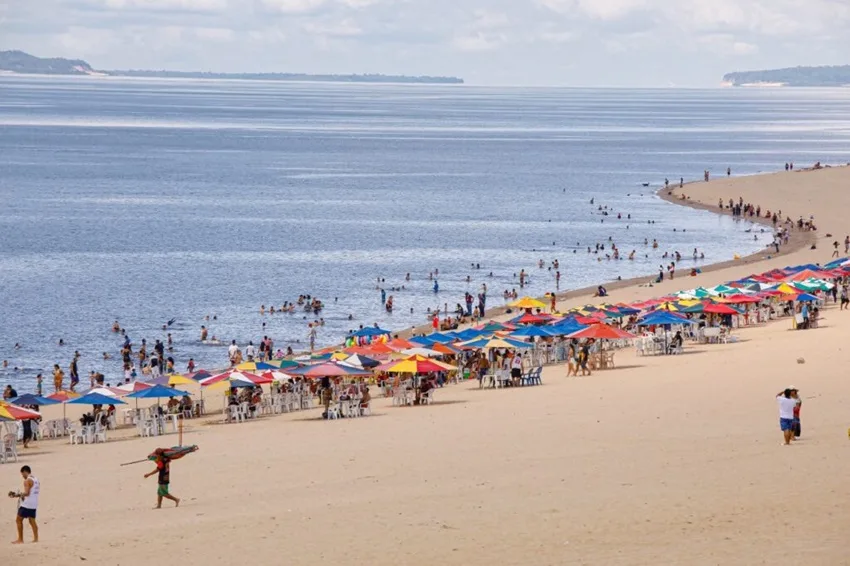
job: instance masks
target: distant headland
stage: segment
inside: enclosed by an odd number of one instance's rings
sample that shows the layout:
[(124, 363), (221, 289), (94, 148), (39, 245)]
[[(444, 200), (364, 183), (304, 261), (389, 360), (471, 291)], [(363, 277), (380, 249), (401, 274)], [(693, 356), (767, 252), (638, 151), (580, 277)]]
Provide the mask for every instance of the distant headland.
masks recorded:
[(194, 72), (159, 70), (97, 70), (84, 60), (59, 58), (40, 58), (21, 51), (0, 51), (0, 73), (5, 72), (19, 74), (131, 77), (254, 80), (301, 81), (376, 83), (439, 84), (464, 84), (463, 79), (454, 77), (430, 76), (414, 76), (371, 74), (352, 74), (346, 75), (294, 73), (238, 73)]
[(726, 86), (772, 86), (795, 87), (839, 87), (850, 86), (850, 65), (837, 66), (795, 67), (770, 70), (735, 72), (724, 75), (723, 81)]

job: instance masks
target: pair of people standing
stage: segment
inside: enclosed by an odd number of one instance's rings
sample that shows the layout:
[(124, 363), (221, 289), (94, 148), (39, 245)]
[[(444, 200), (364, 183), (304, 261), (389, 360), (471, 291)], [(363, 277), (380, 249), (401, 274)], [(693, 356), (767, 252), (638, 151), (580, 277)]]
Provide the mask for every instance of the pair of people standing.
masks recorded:
[(799, 396), (798, 388), (792, 386), (779, 393), (776, 397), (779, 407), (780, 428), (783, 434), (784, 445), (790, 445), (792, 440), (801, 436), (800, 412), (802, 401)]

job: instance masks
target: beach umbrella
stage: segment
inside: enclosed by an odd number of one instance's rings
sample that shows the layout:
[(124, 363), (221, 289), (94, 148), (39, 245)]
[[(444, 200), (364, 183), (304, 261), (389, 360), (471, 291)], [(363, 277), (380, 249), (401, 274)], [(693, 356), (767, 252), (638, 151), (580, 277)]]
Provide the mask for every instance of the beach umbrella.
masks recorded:
[(462, 331), (454, 333), (456, 338), (461, 341), (467, 341), (481, 336), (485, 332), (471, 328), (469, 328)]
[(157, 399), (175, 397), (181, 397), (189, 393), (161, 385), (157, 385), (150, 388), (134, 392), (128, 395), (127, 397), (137, 399)]
[(64, 390), (47, 396), (48, 400), (49, 399), (63, 403), (76, 398), (81, 395), (78, 393)]
[(383, 335), (388, 335), (392, 333), (388, 330), (385, 330), (378, 327), (365, 327), (349, 335), (352, 337), (371, 337)]
[(37, 412), (4, 401), (0, 401), (0, 420), (12, 421), (17, 420), (27, 420), (40, 418), (42, 416)]
[(531, 297), (525, 296), (509, 304), (508, 306), (516, 308), (527, 309), (533, 309), (538, 308), (543, 309), (548, 306), (544, 303)]
[(551, 337), (556, 335), (552, 330), (553, 327), (528, 326), (514, 331), (509, 334), (509, 337), (527, 338), (528, 337)]
[(266, 363), (273, 365), (278, 369), (284, 370), (297, 367), (300, 367), (301, 364), (293, 360), (285, 359), (278, 359), (276, 360), (272, 360)]
[(526, 313), (509, 321), (513, 324), (543, 324), (548, 322), (552, 320), (552, 316), (548, 314), (542, 314)]
[(68, 404), (97, 405), (108, 405), (127, 404), (116, 397), (104, 395), (97, 393), (90, 393), (85, 395), (84, 395), (66, 402)]
[(754, 296), (749, 296), (738, 294), (716, 300), (720, 302), (732, 304), (758, 303), (762, 301), (762, 299), (758, 297)]
[(330, 360), (332, 356), (331, 351), (326, 353), (313, 353), (301, 355), (296, 357), (295, 360), (302, 363), (308, 363), (325, 361)]
[(133, 381), (133, 382), (122, 384), (116, 388), (129, 393), (152, 387), (152, 385), (138, 381)]
[(810, 279), (828, 279), (832, 277), (832, 275), (819, 269), (815, 270), (811, 269), (804, 269), (785, 278), (786, 281), (804, 281)]
[(234, 368), (240, 371), (245, 371), (254, 372), (260, 370), (269, 370), (280, 369), (280, 366), (264, 362), (255, 362), (243, 362)]
[(445, 344), (451, 343), (456, 341), (456, 338), (442, 333), (433, 333), (427, 336), (432, 342), (447, 343)]
[(666, 311), (662, 311), (653, 311), (637, 321), (638, 326), (649, 326), (679, 324), (692, 324), (694, 322), (682, 316)]
[(195, 372), (185, 374), (185, 377), (189, 378), (196, 382), (201, 380), (212, 375), (209, 371), (205, 370), (200, 370)]
[(38, 406), (58, 404), (61, 402), (60, 401), (32, 394), (25, 394), (10, 401), (16, 405)]
[(367, 369), (375, 367), (381, 364), (380, 362), (371, 358), (358, 354), (354, 354), (342, 360), (342, 363), (348, 364), (358, 368)]
[(513, 330), (513, 327), (508, 325), (493, 321), (490, 321), (489, 323), (475, 327), (475, 330), (480, 330), (483, 334), (487, 334), (499, 331), (506, 330)]
[(198, 450), (199, 449), (197, 445), (191, 445), (189, 446), (176, 446), (169, 448), (158, 448), (144, 459), (120, 464), (122, 466), (130, 465), (150, 461), (156, 461), (161, 459), (165, 459), (171, 461), (179, 459)]
[[(266, 379), (270, 379), (274, 382), (279, 382), (288, 380), (292, 378), (293, 376), (287, 373), (281, 371), (271, 370), (264, 372), (261, 376)], [(221, 383), (226, 383), (224, 382), (218, 382)]]
[(178, 374), (168, 374), (168, 380), (167, 385), (172, 387), (182, 385), (193, 385), (198, 383), (191, 378)]
[(203, 379), (200, 383), (203, 388), (224, 381), (245, 383), (253, 385), (260, 385), (270, 383), (273, 381), (255, 374), (232, 370)]
[(404, 350), (418, 346), (409, 341), (401, 338), (395, 338), (386, 343), (386, 346), (395, 350)]
[(711, 314), (732, 315), (737, 315), (741, 313), (733, 308), (725, 304), (719, 303), (712, 303), (708, 302), (703, 304), (703, 308), (702, 312)]
[(587, 338), (600, 339), (608, 339), (612, 340), (629, 339), (635, 338), (635, 335), (615, 327), (604, 324), (599, 324), (590, 326), (567, 336), (568, 338), (589, 339)]
[(118, 397), (122, 396), (127, 395), (128, 392), (115, 388), (99, 386), (83, 392), (83, 396), (90, 393), (95, 393), (106, 396), (111, 397)]
[(803, 293), (798, 295), (797, 295), (794, 300), (798, 302), (810, 302), (817, 301), (818, 297), (815, 296), (807, 293)]
[(432, 373), (452, 370), (456, 370), (458, 367), (421, 356), (416, 355), (406, 359), (389, 362), (378, 367), (377, 369), (389, 373), (404, 373), (419, 374)]
[(292, 375), (299, 375), (312, 378), (329, 377), (360, 376), (372, 376), (372, 371), (362, 370), (355, 367), (337, 362), (328, 361), (323, 363), (291, 370)]
[(484, 338), (470, 342), (461, 343), (460, 346), (477, 349), (507, 349), (530, 348), (534, 347), (530, 343), (504, 338), (493, 337), (489, 339)]
[(421, 356), (426, 358), (439, 357), (443, 355), (435, 350), (428, 348), (419, 347), (417, 348), (409, 348), (402, 351), (401, 353), (407, 356)]

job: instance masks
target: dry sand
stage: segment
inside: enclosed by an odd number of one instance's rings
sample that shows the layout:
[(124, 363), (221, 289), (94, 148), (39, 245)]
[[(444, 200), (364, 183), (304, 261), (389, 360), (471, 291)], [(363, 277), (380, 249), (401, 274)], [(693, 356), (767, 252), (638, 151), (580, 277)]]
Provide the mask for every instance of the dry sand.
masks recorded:
[[(628, 352), (618, 353), (619, 369), (567, 380), (563, 367), (546, 368), (543, 387), (481, 391), (467, 383), (438, 390), (433, 407), (391, 408), (385, 399), (377, 402), (373, 418), (323, 422), (316, 411), (227, 426), (191, 422), (185, 439), (202, 450), (172, 465), (172, 491), (184, 499), (179, 509), (153, 510), (156, 478), (142, 479), (152, 465), (118, 467), (176, 439), (138, 439), (78, 447), (45, 440), (22, 457), (42, 482), (40, 545), (0, 546), (3, 563), (76, 564), (240, 564), (538, 564), (765, 564), (850, 565), (850, 514), (846, 502), (850, 454), (846, 340), (850, 315), (830, 307), (817, 331), (791, 332), (788, 320), (741, 331), (739, 344), (688, 347), (683, 356), (639, 358)], [(614, 301), (648, 298), (686, 287), (714, 284), (773, 267), (829, 259), (826, 231), (843, 241), (850, 169), (730, 179), (685, 186), (684, 194), (713, 206), (719, 197), (738, 197), (795, 216), (813, 214), (820, 229), (819, 251), (804, 250), (749, 265), (734, 265), (694, 278), (683, 277), (652, 288), (630, 286), (611, 293)], [(802, 440), (789, 447), (782, 447), (774, 394), (792, 382), (803, 395)], [(15, 465), (0, 466), (0, 487), (13, 490), (21, 483)], [(8, 540), (13, 539), (14, 502), (7, 502)], [(584, 296), (568, 303), (590, 302)]]

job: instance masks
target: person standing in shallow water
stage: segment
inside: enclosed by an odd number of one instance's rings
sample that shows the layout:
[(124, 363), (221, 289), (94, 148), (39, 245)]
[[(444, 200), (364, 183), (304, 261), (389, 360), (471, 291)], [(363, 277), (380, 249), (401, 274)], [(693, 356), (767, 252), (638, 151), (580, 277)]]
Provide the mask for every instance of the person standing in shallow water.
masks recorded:
[(60, 368), (59, 364), (54, 364), (53, 376), (54, 378), (54, 387), (55, 393), (62, 391), (63, 384), (64, 378), (64, 373)]

